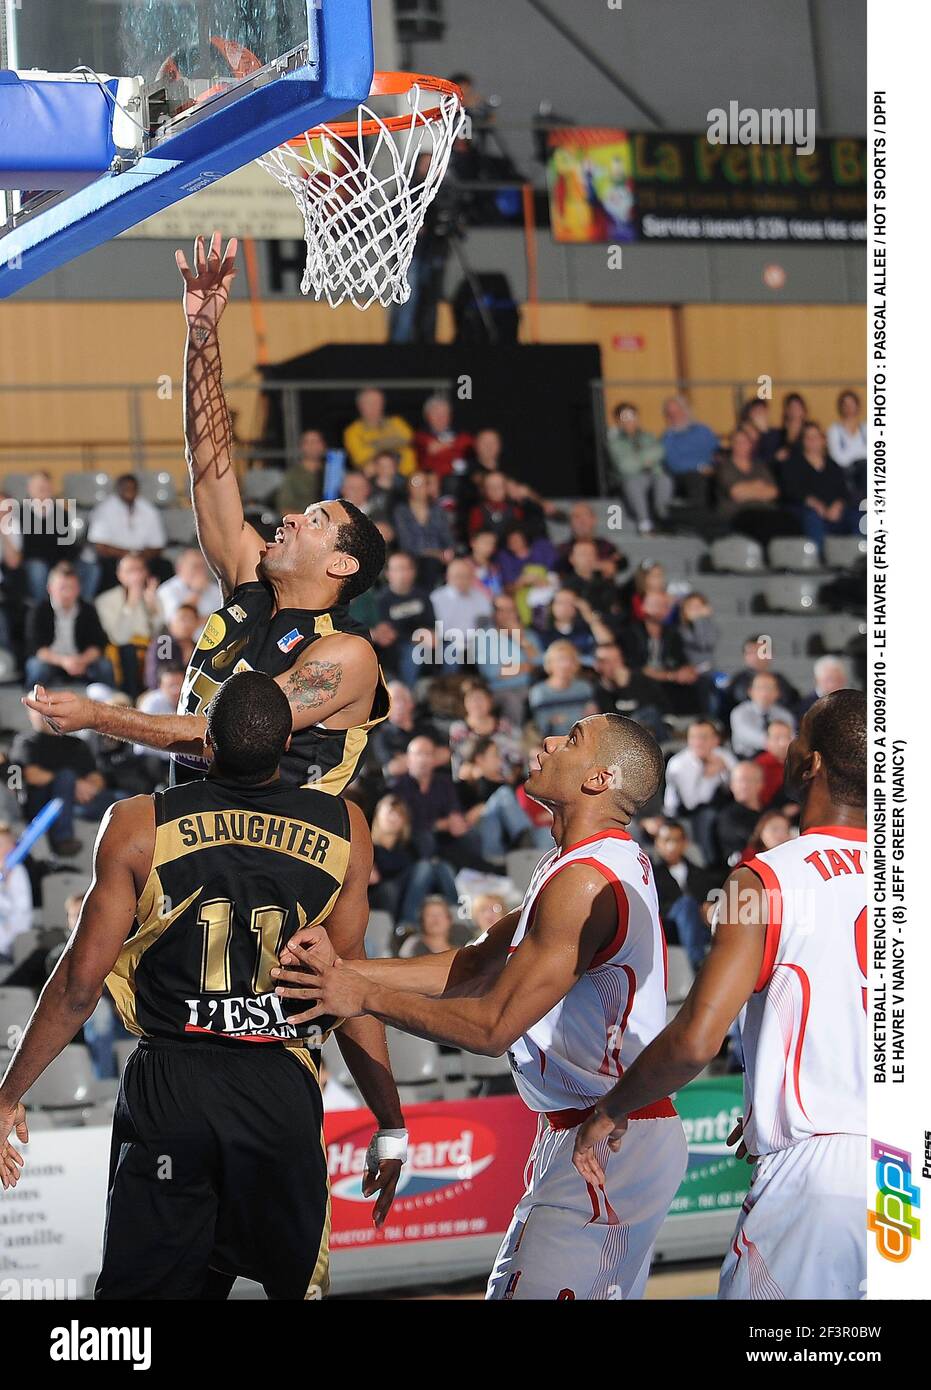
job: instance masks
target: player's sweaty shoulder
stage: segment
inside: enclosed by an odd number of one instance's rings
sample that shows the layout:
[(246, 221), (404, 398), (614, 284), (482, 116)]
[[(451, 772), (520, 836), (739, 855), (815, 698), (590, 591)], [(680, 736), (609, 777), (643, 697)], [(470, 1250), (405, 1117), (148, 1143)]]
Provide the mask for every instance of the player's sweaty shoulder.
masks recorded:
[(612, 939), (617, 927), (617, 903), (612, 883), (591, 864), (570, 861), (547, 879), (537, 894), (529, 931), (540, 937), (553, 935), (564, 939), (568, 935), (579, 937), (594, 955)]

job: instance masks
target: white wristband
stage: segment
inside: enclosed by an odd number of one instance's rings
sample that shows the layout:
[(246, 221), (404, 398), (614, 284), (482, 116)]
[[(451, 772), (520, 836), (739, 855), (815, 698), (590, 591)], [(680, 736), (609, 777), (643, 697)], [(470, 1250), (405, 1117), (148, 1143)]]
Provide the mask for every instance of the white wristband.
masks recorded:
[(369, 1145), (366, 1156), (366, 1169), (376, 1172), (383, 1161), (399, 1160), (403, 1163), (407, 1161), (408, 1153), (408, 1132), (405, 1128), (397, 1130), (380, 1130), (375, 1133)]

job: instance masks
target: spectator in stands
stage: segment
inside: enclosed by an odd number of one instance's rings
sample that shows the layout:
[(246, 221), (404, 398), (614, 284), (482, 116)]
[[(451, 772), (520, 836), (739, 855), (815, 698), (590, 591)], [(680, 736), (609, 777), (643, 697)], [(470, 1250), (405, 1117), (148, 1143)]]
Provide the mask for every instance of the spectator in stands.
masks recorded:
[(744, 666), (732, 676), (727, 689), (727, 703), (730, 708), (748, 699), (750, 686), (756, 674), (766, 672), (774, 674), (779, 686), (779, 704), (792, 709), (799, 700), (799, 693), (784, 676), (774, 670), (771, 638), (764, 633), (747, 638), (743, 646)]
[(552, 839), (550, 823), (539, 829), (519, 801), (508, 767), (502, 759), (500, 748), (492, 736), (475, 740), (460, 764), (457, 788), (468, 825), (478, 831), (483, 857), (490, 865), (503, 866), (506, 855), (511, 849), (526, 842), (542, 851), (550, 847)]
[(207, 618), (222, 606), (222, 596), (219, 584), (212, 575), (200, 550), (192, 547), (183, 550), (174, 561), (174, 576), (159, 585), (157, 591), (158, 603), (165, 622), (168, 623), (181, 605), (191, 605), (201, 618)]
[(857, 505), (851, 502), (843, 472), (828, 454), (826, 441), (820, 426), (810, 421), (804, 425), (800, 450), (795, 451), (784, 465), (782, 472), (782, 487), (785, 500), (795, 508), (805, 535), (821, 547), (827, 535), (856, 535), (859, 530), (860, 515)]
[(714, 460), (718, 445), (718, 437), (708, 426), (693, 420), (687, 403), (679, 396), (668, 398), (663, 407), (666, 429), (662, 437), (665, 466), (674, 484), (677, 496), (693, 507), (703, 508), (707, 504), (708, 482), (714, 471)]
[(392, 681), (388, 684), (391, 706), (388, 717), (373, 730), (370, 739), (373, 765), (380, 770), (385, 778), (401, 776), (407, 771), (407, 749), (413, 737), (422, 736), (429, 738), (436, 744), (441, 756), (443, 751), (438, 731), (432, 722), (419, 713), (410, 689), (400, 681)]
[(824, 696), (851, 686), (850, 674), (846, 663), (843, 658), (832, 654), (828, 654), (816, 659), (813, 668), (814, 689), (799, 701), (797, 696), (796, 710), (800, 720), (812, 705)]
[(99, 587), (104, 590), (114, 584), (118, 562), (127, 554), (138, 554), (157, 572), (166, 567), (161, 557), (167, 539), (161, 515), (153, 504), (140, 495), (138, 479), (132, 474), (124, 474), (116, 480), (114, 492), (98, 504), (90, 514), (87, 533), (88, 542), (95, 548), (101, 570)]
[(492, 598), (503, 591), (504, 586), (497, 558), (498, 546), (498, 537), (492, 529), (478, 531), (470, 537), (469, 545), (477, 580)]
[(719, 729), (711, 719), (702, 718), (693, 722), (687, 730), (685, 747), (672, 756), (667, 765), (663, 808), (666, 816), (688, 821), (691, 832), (707, 863), (713, 863), (717, 857), (713, 831), (717, 811), (726, 798), (731, 774), (738, 761), (730, 749), (722, 745)]
[(611, 482), (617, 487), (624, 506), (631, 514), (640, 532), (646, 534), (652, 532), (657, 521), (662, 525), (667, 519), (674, 490), (671, 476), (663, 468), (664, 450), (657, 437), (642, 429), (636, 406), (627, 402), (619, 404), (614, 413), (615, 424), (608, 430), (608, 452)]
[(501, 467), (501, 461), (503, 450), (503, 442), (501, 434), (497, 429), (486, 427), (476, 433), (473, 443), (473, 466), (479, 473), (503, 471)]
[(464, 472), (473, 448), (473, 437), (465, 431), (457, 431), (453, 426), (452, 406), (448, 398), (441, 395), (435, 395), (428, 398), (423, 407), (424, 427), (413, 436), (419, 470), (432, 473), (441, 480), (453, 472)]
[(470, 510), (468, 522), (468, 533), (470, 538), (480, 531), (493, 531), (500, 544), (512, 528), (521, 524), (524, 518), (523, 509), (510, 499), (507, 479), (503, 473), (489, 472), (481, 477), (479, 484), (480, 501)]
[(783, 795), (784, 768), (787, 752), (795, 732), (793, 724), (779, 719), (771, 719), (766, 730), (765, 747), (755, 756), (754, 761), (764, 769), (764, 780), (762, 798), (765, 805), (772, 805)]
[[(176, 661), (166, 661), (159, 665), (157, 686), (144, 692), (137, 701), (137, 706), (142, 712), (152, 715), (173, 715), (178, 709), (186, 671), (186, 665)], [(146, 765), (148, 772), (154, 783), (167, 781), (170, 764), (170, 754), (166, 751), (150, 750), (136, 744), (133, 751)]]
[(761, 815), (756, 825), (742, 857), (744, 863), (766, 851), (775, 848), (792, 839), (795, 833), (790, 820), (785, 813), (777, 809), (771, 809)]
[(67, 499), (57, 498), (51, 475), (42, 469), (29, 476), (19, 524), (17, 528), (28, 596), (34, 603), (45, 600), (49, 573), (54, 565), (66, 560), (75, 564), (84, 598), (93, 598), (97, 576), (97, 564), (84, 564), (78, 557), (72, 505)]
[(662, 687), (627, 666), (621, 649), (612, 636), (603, 640), (599, 637), (594, 656), (595, 679), (593, 697), (601, 713), (618, 713), (637, 718), (658, 735), (665, 737), (666, 731), (661, 725)]
[(498, 554), (498, 565), (503, 582), (511, 592), (535, 583), (555, 569), (558, 559), (556, 549), (546, 536), (531, 537), (523, 526), (517, 525), (510, 529)]
[(591, 541), (595, 544), (601, 574), (605, 579), (613, 580), (619, 567), (625, 563), (616, 546), (606, 539), (596, 535), (598, 522), (595, 510), (591, 504), (585, 501), (578, 501), (572, 504), (569, 514), (570, 538), (558, 547), (557, 573), (564, 575), (571, 571), (571, 552), (576, 541)]
[(478, 893), (471, 902), (470, 919), (471, 926), (470, 933), (471, 939), (476, 940), (485, 935), (508, 911), (508, 904), (499, 894), (491, 892)]
[(107, 638), (94, 604), (81, 598), (79, 578), (74, 566), (62, 561), (49, 574), (47, 600), (32, 609), (27, 619), (26, 642), (27, 656), (25, 674), (27, 687), (63, 679), (87, 683), (95, 681), (112, 684), (114, 679), (113, 667), (104, 654)]
[(716, 650), (720, 635), (712, 606), (704, 594), (693, 591), (682, 599), (679, 605), (679, 627), (686, 659), (700, 674), (710, 673), (713, 668)]
[(578, 652), (570, 641), (562, 639), (551, 644), (545, 653), (543, 661), (546, 679), (531, 687), (528, 699), (530, 715), (540, 738), (566, 735), (575, 723), (587, 715), (597, 713), (597, 706), (594, 701), (591, 681), (584, 678)]
[(605, 578), (595, 541), (581, 539), (574, 542), (569, 557), (569, 569), (564, 578), (563, 585), (590, 606), (592, 610), (607, 621), (617, 618), (621, 612), (620, 593), (613, 581)]
[(493, 627), (487, 631), (486, 649), (478, 665), (479, 672), (506, 716), (519, 727), (524, 721), (526, 701), (532, 675), (542, 660), (542, 650), (538, 639), (532, 630), (523, 628), (515, 601), (511, 595), (501, 594), (493, 600)]
[(729, 450), (721, 455), (716, 466), (718, 509), (731, 531), (749, 536), (764, 545), (773, 537), (797, 533), (798, 525), (780, 504), (780, 494), (773, 472), (767, 463), (755, 453), (754, 440), (748, 428), (742, 427), (733, 431)]
[(347, 501), (354, 505), (366, 516), (372, 516), (372, 485), (364, 473), (358, 470), (348, 470), (343, 478), (339, 494)]
[(779, 684), (774, 674), (766, 672), (756, 674), (750, 685), (747, 699), (733, 708), (730, 718), (731, 743), (735, 753), (742, 758), (753, 758), (766, 747), (768, 726), (775, 720), (788, 724), (794, 733), (795, 721), (791, 711), (779, 704)]
[(447, 513), (438, 501), (438, 478), (432, 474), (417, 471), (408, 478), (407, 501), (397, 507), (393, 516), (400, 547), (417, 558), (419, 583), (432, 588), (454, 556), (455, 544)]
[(769, 431), (760, 442), (759, 449), (760, 456), (773, 467), (777, 480), (781, 482), (783, 466), (800, 447), (803, 427), (808, 415), (806, 401), (799, 393), (791, 392), (784, 396), (781, 427)]
[(161, 633), (150, 641), (144, 661), (144, 683), (146, 691), (155, 689), (159, 682), (159, 667), (165, 663), (177, 663), (186, 669), (192, 657), (197, 638), (203, 626), (203, 620), (194, 607), (188, 604), (181, 604), (175, 611)]
[(397, 507), (405, 502), (407, 493), (405, 483), (398, 475), (398, 457), (393, 451), (381, 450), (374, 457), (370, 465), (365, 471), (371, 483), (372, 488), (368, 515), (375, 521), (387, 521), (394, 525), (394, 515)]
[(416, 584), (416, 570), (413, 558), (406, 552), (400, 551), (389, 558), (386, 570), (386, 585), (378, 597), (378, 621), (371, 634), (380, 654), (385, 670), (411, 688), (424, 673), (424, 662), (415, 660), (415, 653), (433, 648), (435, 615), (427, 592)]
[(8, 822), (2, 821), (0, 825), (0, 868), (3, 872), (0, 878), (0, 963), (8, 964), (12, 959), (12, 946), (16, 937), (31, 929), (34, 904), (30, 879), (28, 871), (22, 861), (9, 869), (5, 867), (7, 858), (16, 846), (17, 836)]
[(545, 608), (535, 611), (533, 626), (544, 648), (549, 648), (555, 641), (566, 640), (572, 643), (581, 658), (586, 661), (591, 658), (595, 648), (597, 632), (606, 640), (611, 640), (611, 632), (592, 610), (590, 606), (571, 589), (561, 588), (555, 593), (551, 602)]
[(117, 565), (117, 586), (99, 594), (96, 600), (97, 611), (108, 640), (107, 655), (113, 665), (117, 685), (135, 699), (144, 688), (144, 662), (151, 641), (164, 629), (164, 617), (158, 597), (159, 582), (150, 572), (142, 556), (129, 553), (122, 556)]
[(710, 892), (719, 885), (716, 876), (698, 867), (687, 856), (689, 840), (684, 824), (672, 819), (665, 819), (657, 831), (652, 857), (661, 918), (670, 945), (680, 945), (685, 949), (693, 969), (699, 969), (708, 950), (711, 938), (703, 911)]
[(731, 798), (718, 809), (714, 822), (714, 863), (729, 866), (738, 862), (754, 831), (759, 818), (764, 809), (763, 796), (764, 774), (762, 767), (751, 761), (737, 762), (731, 773), (730, 784)]
[(371, 826), (374, 854), (368, 894), (370, 909), (386, 911), (395, 923), (401, 920), (402, 903), (415, 863), (414, 853), (411, 847), (411, 816), (407, 804), (396, 795), (390, 794), (381, 798), (375, 808)]
[(449, 730), (448, 742), (451, 752), (453, 776), (458, 780), (462, 763), (468, 749), (478, 738), (491, 738), (499, 748), (504, 764), (510, 771), (509, 781), (513, 778), (524, 762), (521, 738), (510, 721), (501, 715), (487, 686), (476, 680), (470, 680), (463, 689), (464, 718), (454, 721)]
[(432, 592), (430, 598), (436, 619), (442, 626), (445, 632), (458, 632), (468, 634), (487, 627), (491, 618), (492, 600), (487, 590), (478, 580), (474, 563), (470, 556), (451, 558), (446, 569), (446, 583)]
[(477, 845), (476, 837), (467, 838), (469, 827), (463, 814), (456, 788), (447, 771), (441, 769), (437, 745), (429, 738), (418, 736), (411, 741), (407, 751), (408, 771), (399, 777), (388, 779), (388, 787), (408, 806), (411, 816), (412, 846), (420, 860), (444, 862), (450, 869), (449, 879), (453, 879), (451, 863), (462, 856), (457, 851), (456, 841), (464, 840), (463, 850)]
[(60, 797), (65, 805), (48, 833), (53, 852), (61, 858), (73, 857), (81, 847), (73, 832), (74, 817), (97, 822), (113, 802), (122, 798), (123, 793), (109, 789), (102, 774), (97, 770), (92, 751), (85, 740), (75, 735), (56, 736), (47, 730), (42, 715), (29, 709), (28, 714), (33, 733), (18, 733), (10, 749), (10, 762), (21, 767), (26, 799), (26, 815), (31, 821), (52, 798)]
[(665, 712), (678, 716), (698, 713), (701, 707), (702, 688), (699, 683), (699, 672), (687, 662), (681, 634), (676, 626), (668, 622), (675, 603), (668, 593), (652, 592), (645, 595), (642, 602), (643, 618), (630, 623), (622, 632), (622, 646), (628, 666), (662, 686), (662, 698)]
[(22, 538), (19, 527), (19, 509), (16, 500), (8, 496), (0, 490), (0, 679), (6, 679), (14, 674), (13, 634), (11, 621), (17, 625), (22, 609), (22, 601), (15, 582), (10, 586), (6, 582), (20, 570), (22, 563)]
[(385, 394), (377, 388), (367, 388), (358, 393), (356, 400), (359, 416), (344, 432), (344, 445), (352, 465), (364, 470), (381, 450), (389, 450), (397, 454), (399, 461), (399, 471), (405, 477), (413, 473), (416, 467), (416, 455), (412, 445), (413, 430), (401, 416), (385, 417)]
[(400, 957), (407, 958), (450, 951), (456, 946), (453, 934), (454, 921), (450, 903), (440, 896), (432, 895), (425, 899), (421, 907), (418, 931), (405, 940), (399, 952)]
[(323, 486), (327, 454), (327, 443), (322, 431), (315, 429), (302, 432), (299, 459), (284, 472), (276, 497), (276, 505), (280, 514), (303, 513), (307, 507), (322, 500)]
[[(665, 568), (661, 563), (654, 561), (643, 561), (637, 567), (625, 588), (624, 598), (628, 599), (632, 618), (639, 621), (644, 618), (644, 601), (647, 595), (654, 594), (669, 596), (669, 583)], [(675, 613), (674, 602), (670, 608), (670, 621)]]
[(747, 430), (751, 436), (755, 456), (761, 456), (763, 442), (771, 431), (768, 400), (754, 397), (744, 403), (740, 411), (738, 421), (738, 427)]
[(866, 427), (861, 417), (861, 403), (857, 392), (847, 389), (839, 395), (837, 403), (838, 419), (827, 428), (827, 447), (829, 455), (840, 467), (848, 481), (848, 492), (853, 501), (858, 502), (865, 495), (867, 476), (867, 438)]

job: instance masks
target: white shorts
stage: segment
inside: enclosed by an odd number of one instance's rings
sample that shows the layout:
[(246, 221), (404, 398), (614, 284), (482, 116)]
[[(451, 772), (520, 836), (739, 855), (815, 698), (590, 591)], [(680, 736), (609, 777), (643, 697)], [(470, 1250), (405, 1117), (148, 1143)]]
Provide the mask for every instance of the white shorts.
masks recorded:
[(571, 1163), (577, 1128), (552, 1129), (541, 1116), (541, 1128), (530, 1157), (529, 1183), (498, 1253), (485, 1296), (490, 1300), (613, 1300), (643, 1297), (655, 1240), (685, 1173), (688, 1146), (679, 1117), (632, 1120), (616, 1155), (604, 1140), (599, 1156), (607, 1177), (604, 1191), (588, 1185)]
[(720, 1273), (719, 1299), (736, 1300), (806, 1299), (851, 1300), (865, 1297), (867, 1237), (866, 1220), (867, 1138), (853, 1135), (827, 1135), (802, 1140), (788, 1148), (763, 1156), (758, 1162), (751, 1187), (738, 1220), (736, 1232)]

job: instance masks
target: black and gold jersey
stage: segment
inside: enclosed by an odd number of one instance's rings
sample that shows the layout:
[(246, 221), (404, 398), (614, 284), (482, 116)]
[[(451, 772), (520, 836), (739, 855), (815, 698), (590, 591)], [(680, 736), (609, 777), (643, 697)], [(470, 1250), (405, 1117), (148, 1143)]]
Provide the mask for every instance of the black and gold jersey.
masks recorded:
[(309, 1036), (319, 1039), (319, 1026), (290, 1024), (284, 1002), (275, 995), (271, 973), (282, 947), (298, 928), (325, 919), (339, 894), (349, 863), (351, 834), (348, 810), (342, 798), (278, 781), (260, 788), (244, 788), (209, 777), (154, 795), (156, 830), (152, 867), (137, 906), (135, 924), (106, 983), (128, 1031), (144, 1037), (190, 1040), (235, 1039), (244, 1042), (286, 1042)]
[[(209, 618), (190, 662), (178, 706), (178, 714), (201, 714), (221, 685), (231, 674), (254, 669), (276, 677), (290, 669), (314, 641), (339, 631), (370, 639), (368, 630), (351, 616), (344, 605), (321, 611), (302, 609), (276, 609), (272, 588), (264, 581), (253, 581), (237, 587), (224, 606)], [(281, 763), (281, 776), (285, 781), (339, 795), (360, 769), (370, 730), (388, 716), (390, 699), (380, 665), (369, 719), (350, 729), (330, 730), (317, 725), (295, 732)], [(208, 765), (202, 758), (175, 756), (172, 760), (172, 781), (176, 786), (204, 777)]]

